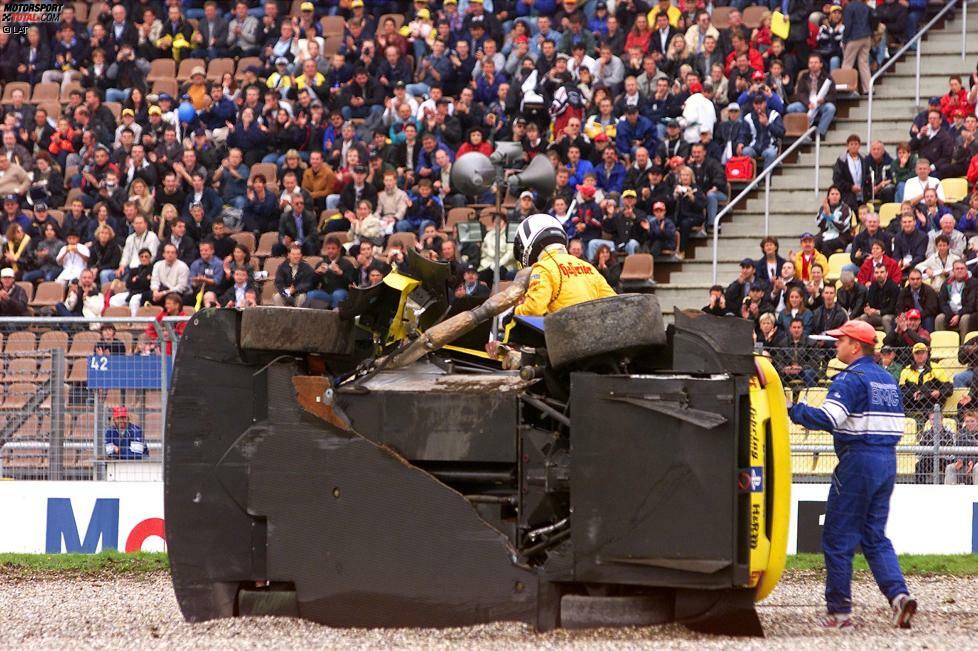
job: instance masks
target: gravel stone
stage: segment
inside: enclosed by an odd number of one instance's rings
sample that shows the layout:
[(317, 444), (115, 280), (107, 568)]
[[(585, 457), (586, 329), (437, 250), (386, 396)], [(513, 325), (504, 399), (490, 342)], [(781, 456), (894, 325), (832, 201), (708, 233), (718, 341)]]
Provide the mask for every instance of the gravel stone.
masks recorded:
[(0, 570), (0, 649), (205, 649), (392, 649), (491, 649), (500, 651), (577, 648), (594, 649), (668, 648), (673, 649), (819, 649), (869, 649), (972, 648), (978, 629), (977, 605), (978, 577), (909, 577), (909, 585), (921, 604), (913, 630), (903, 631), (890, 627), (888, 606), (868, 574), (858, 574), (854, 586), (856, 629), (847, 632), (816, 630), (815, 624), (822, 611), (823, 576), (818, 572), (791, 572), (758, 611), (767, 635), (766, 639), (712, 637), (694, 633), (678, 625), (647, 628), (580, 630), (538, 634), (523, 624), (504, 623), (452, 629), (334, 629), (304, 621), (285, 618), (241, 618), (189, 624), (181, 619), (168, 574), (87, 578), (45, 575), (37, 576)]

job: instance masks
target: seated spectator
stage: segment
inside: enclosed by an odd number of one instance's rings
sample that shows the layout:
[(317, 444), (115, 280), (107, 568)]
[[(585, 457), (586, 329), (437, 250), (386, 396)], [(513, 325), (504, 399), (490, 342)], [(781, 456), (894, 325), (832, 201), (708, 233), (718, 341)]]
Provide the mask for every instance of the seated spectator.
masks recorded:
[(762, 313), (758, 320), (758, 327), (760, 331), (756, 338), (756, 344), (759, 344), (764, 350), (782, 348), (785, 344), (785, 336), (778, 327), (776, 316), (770, 312)]
[[(918, 154), (918, 167), (923, 159), (928, 162), (930, 174), (939, 178), (943, 178), (945, 169), (951, 162), (954, 145), (954, 140), (945, 125), (942, 113), (937, 109), (930, 109), (928, 113), (928, 124), (918, 131), (910, 140), (910, 149)], [(912, 194), (905, 189), (905, 197), (912, 198)]]
[[(848, 312), (837, 303), (837, 287), (832, 284), (827, 284), (823, 287), (821, 295), (822, 304), (817, 307), (812, 314), (811, 329), (811, 334), (823, 334), (828, 331), (839, 327), (849, 319)], [(826, 342), (818, 342), (819, 345)]]
[(306, 294), (305, 306), (313, 306), (314, 302), (321, 302), (328, 308), (337, 308), (341, 302), (347, 298), (349, 288), (356, 283), (356, 271), (351, 263), (342, 256), (342, 247), (338, 239), (334, 236), (326, 239), (323, 260), (315, 270), (316, 283)]
[(145, 248), (139, 251), (136, 257), (137, 263), (136, 268), (130, 268), (125, 276), (125, 283), (126, 291), (112, 295), (109, 300), (109, 306), (124, 306), (128, 304), (132, 316), (136, 316), (139, 308), (150, 301), (152, 295), (151, 290), (151, 284), (153, 269), (153, 257), (149, 249)]
[(879, 365), (892, 375), (895, 381), (899, 383), (900, 375), (903, 369), (903, 365), (899, 360), (897, 356), (897, 351), (894, 347), (888, 346), (882, 346), (880, 349), (880, 356)]
[[(755, 325), (755, 336), (759, 331), (758, 322), (762, 314), (773, 311), (773, 306), (766, 301), (765, 290), (765, 286), (759, 282), (755, 282), (750, 285), (748, 296), (741, 302), (739, 315), (743, 318), (752, 321)], [(727, 313), (732, 313), (732, 310)]]
[[(918, 173), (916, 171), (917, 159), (916, 155), (911, 150), (908, 143), (901, 142), (896, 147), (897, 158), (890, 163), (890, 171), (895, 191), (891, 200), (895, 202), (900, 202), (904, 201), (906, 183)], [(888, 198), (884, 195), (879, 198), (885, 202)]]
[(869, 154), (866, 158), (871, 184), (871, 194), (868, 200), (878, 200), (884, 203), (894, 202), (896, 190), (893, 175), (893, 158), (886, 152), (884, 144), (880, 141), (874, 141), (870, 146)]
[(899, 295), (900, 287), (888, 274), (886, 266), (881, 263), (873, 267), (873, 280), (868, 285), (862, 314), (859, 318), (869, 323), (878, 329), (882, 328), (887, 333), (891, 332), (893, 322), (896, 315), (896, 305)]
[(780, 276), (782, 266), (785, 261), (779, 254), (779, 243), (776, 237), (768, 236), (761, 240), (760, 246), (763, 254), (761, 258), (754, 263), (758, 281), (764, 284), (769, 284), (776, 278)]
[(100, 317), (105, 306), (105, 300), (96, 283), (93, 270), (86, 268), (81, 270), (79, 277), (68, 282), (67, 294), (63, 302), (56, 304), (54, 312), (61, 317), (78, 317), (95, 318)]
[[(936, 241), (938, 237), (942, 237), (947, 241), (949, 248), (949, 252), (957, 256), (963, 256), (967, 243), (963, 234), (954, 228), (955, 224), (955, 220), (953, 216), (949, 214), (945, 214), (940, 217), (939, 226), (939, 230), (931, 231), (928, 235), (929, 242), (926, 254), (930, 256), (937, 252), (937, 246)], [(930, 190), (926, 193), (929, 198), (934, 196), (933, 190)]]
[[(122, 249), (111, 226), (106, 224), (98, 227), (95, 232), (95, 241), (91, 248), (91, 256), (89, 260), (89, 266), (95, 270), (100, 286), (108, 286), (116, 276), (116, 272), (122, 259)], [(56, 274), (55, 269), (60, 269), (52, 256), (46, 274)]]
[(930, 286), (935, 290), (940, 290), (945, 278), (951, 274), (955, 262), (962, 260), (960, 256), (950, 251), (950, 239), (943, 232), (935, 237), (936, 250), (923, 262), (914, 269), (925, 275), (930, 282)]
[(778, 324), (780, 329), (788, 334), (789, 338), (792, 336), (792, 324), (797, 321), (801, 323), (803, 327), (802, 333), (805, 340), (812, 332), (812, 313), (805, 307), (805, 293), (803, 289), (798, 287), (790, 287), (787, 292), (785, 302), (785, 308), (778, 317)]
[(871, 199), (872, 193), (872, 179), (871, 179), (868, 159), (860, 153), (861, 143), (860, 137), (854, 133), (847, 137), (846, 151), (836, 161), (833, 167), (833, 183), (841, 192), (843, 201), (852, 208)]
[(105, 457), (112, 460), (141, 460), (149, 457), (149, 450), (144, 440), (143, 432), (140, 427), (129, 421), (127, 408), (123, 406), (112, 407), (112, 424), (103, 434)]
[(677, 172), (678, 182), (673, 190), (672, 199), (674, 207), (674, 217), (680, 233), (680, 249), (677, 253), (678, 257), (682, 258), (692, 232), (696, 230), (701, 230), (706, 218), (706, 197), (702, 190), (696, 186), (693, 170), (687, 166), (681, 166)]
[(28, 316), (28, 299), (25, 290), (15, 283), (15, 273), (11, 267), (0, 269), (0, 316), (6, 317), (11, 316)]
[[(172, 244), (176, 247), (178, 252), (177, 257), (189, 267), (197, 257), (198, 249), (197, 245), (194, 239), (187, 234), (187, 223), (179, 219), (175, 219), (169, 226), (169, 234), (163, 239), (163, 244)], [(159, 259), (162, 259), (163, 250), (159, 251)]]
[(942, 284), (938, 293), (941, 313), (935, 319), (935, 330), (958, 330), (962, 342), (968, 333), (974, 329), (974, 317), (978, 312), (978, 280), (971, 278), (966, 265), (961, 259), (953, 262), (951, 274), (947, 281)]
[[(58, 225), (49, 223), (43, 227), (43, 237), (32, 241), (32, 250), (29, 261), (24, 268), (22, 280), (33, 283), (39, 281), (53, 281), (61, 273), (61, 268), (56, 261), (56, 257), (65, 243), (58, 238)], [(93, 253), (93, 257), (90, 261), (91, 266), (97, 266)]]
[[(166, 344), (165, 352), (169, 356), (173, 354), (170, 330), (162, 325), (165, 318), (169, 318), (187, 316), (183, 309), (183, 297), (175, 291), (167, 294), (163, 300), (163, 310), (156, 315), (156, 324), (148, 324), (145, 334), (151, 342), (156, 342), (160, 336), (159, 332), (162, 332), (162, 337)], [(182, 336), (187, 324), (186, 319), (172, 323), (172, 328), (177, 340)]]
[(216, 298), (218, 306), (241, 309), (258, 305), (260, 294), (251, 282), (248, 272), (244, 268), (238, 267), (232, 273), (232, 283), (225, 292)]
[[(862, 205), (859, 213), (861, 217), (860, 224), (862, 228), (851, 241), (850, 258), (857, 267), (861, 265), (869, 254), (872, 241), (877, 240), (884, 242), (884, 252), (892, 256), (892, 236), (880, 227), (879, 216), (867, 206), (864, 214)], [(902, 262), (899, 258), (895, 258), (898, 262)]]
[(768, 300), (775, 308), (775, 312), (779, 314), (785, 309), (787, 292), (790, 288), (797, 287), (804, 290), (804, 284), (796, 275), (796, 269), (795, 264), (792, 260), (787, 260), (782, 264), (781, 271), (781, 275), (772, 282), (768, 289)]
[(892, 255), (897, 262), (902, 275), (925, 261), (929, 239), (927, 233), (918, 228), (914, 216), (908, 212), (902, 215), (900, 219), (900, 230), (893, 239)]
[(876, 268), (881, 266), (886, 270), (888, 278), (897, 286), (902, 282), (902, 273), (898, 264), (894, 259), (885, 254), (885, 246), (882, 241), (877, 240), (872, 243), (870, 249), (870, 256), (865, 259), (858, 275), (858, 281), (868, 286), (875, 281), (875, 272)]
[(930, 336), (929, 331), (922, 327), (920, 310), (911, 307), (906, 312), (898, 313), (894, 320), (894, 329), (886, 335), (883, 341), (885, 345), (900, 349), (912, 348), (917, 342), (930, 346)]
[(978, 234), (978, 192), (974, 192), (968, 198), (968, 210), (961, 214), (955, 227), (959, 231), (963, 233), (966, 237), (972, 237)]
[[(930, 188), (924, 191), (924, 198), (922, 202), (913, 206), (914, 214), (919, 228), (924, 231), (937, 231), (940, 227), (940, 222), (943, 217), (948, 215), (953, 216), (949, 207), (939, 204), (936, 191)], [(953, 222), (951, 227), (953, 230)]]
[(320, 247), (316, 216), (311, 211), (306, 209), (304, 196), (298, 194), (292, 198), (290, 207), (282, 213), (278, 226), (279, 240), (273, 247), (273, 255), (280, 256), (295, 244), (299, 245), (304, 255), (312, 256), (319, 253)]
[(801, 249), (796, 255), (789, 251), (789, 257), (794, 263), (796, 271), (800, 280), (807, 283), (811, 278), (811, 269), (814, 264), (820, 264), (823, 270), (828, 266), (827, 258), (821, 253), (815, 249), (815, 237), (812, 233), (806, 232), (801, 235), (800, 240)]
[(786, 108), (788, 113), (798, 113), (807, 112), (810, 122), (818, 125), (818, 129), (822, 139), (826, 138), (830, 126), (836, 114), (836, 92), (835, 85), (828, 72), (824, 70), (821, 57), (813, 52), (808, 59), (808, 69), (800, 72), (795, 85), (795, 92), (792, 98), (793, 102)]
[[(852, 239), (852, 216), (849, 206), (842, 199), (842, 195), (838, 187), (833, 185), (829, 189), (816, 218), (816, 224), (819, 229), (819, 234), (815, 242), (816, 249), (824, 256), (828, 256), (836, 252), (844, 250)], [(853, 244), (852, 259), (856, 264), (860, 264), (863, 256), (856, 262), (856, 254), (862, 251), (856, 251), (856, 244)], [(876, 223), (877, 231), (879, 223), (877, 218)]]
[(160, 245), (160, 241), (156, 234), (148, 229), (146, 220), (141, 216), (136, 216), (132, 222), (133, 232), (127, 236), (119, 268), (116, 272), (116, 279), (124, 279), (128, 271), (135, 269), (142, 264), (141, 259), (143, 250), (149, 251), (151, 259), (155, 259)]
[(598, 247), (594, 257), (591, 261), (593, 265), (615, 291), (620, 293), (620, 286), (621, 266), (617, 259), (613, 254), (610, 247), (605, 244)]
[(856, 274), (859, 270), (853, 265), (845, 265), (841, 271), (837, 294), (837, 302), (853, 319), (863, 315), (867, 292), (867, 287), (856, 281)]
[(247, 202), (243, 210), (243, 228), (250, 232), (259, 234), (265, 232), (276, 230), (279, 222), (279, 211), (276, 197), (266, 190), (267, 180), (263, 174), (256, 174), (252, 180), (249, 188), (246, 194)]
[[(931, 412), (927, 416), (926, 428), (921, 428), (917, 435), (917, 445), (933, 449), (936, 444), (942, 447), (954, 445), (954, 432), (947, 427), (947, 422), (939, 413)], [(922, 484), (935, 484), (935, 466), (939, 477), (946, 476), (946, 467), (951, 460), (947, 455), (935, 455), (933, 450), (917, 454), (917, 461), (915, 465), (915, 483)]]
[(471, 297), (475, 299), (487, 299), (490, 295), (490, 290), (487, 284), (483, 282), (479, 279), (479, 273), (475, 265), (467, 265), (463, 272), (463, 281), (454, 289), (453, 300), (467, 297)]
[(513, 243), (507, 240), (505, 222), (502, 216), (495, 216), (493, 226), (487, 230), (480, 247), (480, 258), (478, 269), (480, 279), (487, 284), (492, 284), (496, 265), (496, 248), (499, 247), (499, 264), (500, 278), (504, 280), (510, 279), (515, 275), (517, 267), (513, 251)]
[(395, 226), (395, 232), (414, 232), (420, 236), (426, 226), (431, 225), (440, 228), (444, 220), (444, 209), (438, 198), (433, 195), (433, 187), (430, 179), (421, 179), (417, 185), (417, 194), (410, 198), (410, 205), (403, 219), (397, 222)]
[(961, 428), (950, 436), (951, 440), (949, 445), (957, 447), (971, 447), (976, 448), (974, 455), (960, 454), (951, 455), (951, 459), (944, 469), (945, 473), (944, 485), (953, 485), (969, 483), (978, 485), (978, 412), (971, 410), (964, 411)]
[(786, 384), (800, 383), (807, 388), (816, 385), (817, 374), (809, 348), (803, 320), (799, 318), (792, 318), (789, 322), (787, 333), (780, 348), (772, 351), (775, 367)]
[(762, 93), (753, 97), (751, 110), (744, 118), (744, 122), (747, 127), (742, 133), (738, 155), (748, 156), (754, 158), (763, 158), (763, 170), (772, 165), (777, 157), (782, 139), (784, 135), (784, 125), (780, 114), (767, 106), (767, 99)]
[(317, 285), (318, 279), (313, 269), (303, 259), (303, 250), (301, 244), (293, 243), (289, 248), (286, 261), (278, 267), (274, 280), (276, 292), (273, 298), (273, 304), (280, 306), (290, 306), (301, 307), (307, 300), (306, 294)]
[(66, 243), (56, 257), (57, 264), (61, 266), (62, 270), (56, 279), (61, 282), (68, 282), (78, 279), (82, 271), (86, 269), (90, 253), (88, 248), (83, 244), (79, 243), (79, 234), (75, 231), (71, 231), (66, 234)]
[(702, 308), (703, 312), (716, 316), (725, 316), (730, 312), (727, 307), (725, 292), (721, 285), (715, 285), (710, 288), (709, 295), (709, 303)]
[(910, 272), (906, 285), (901, 290), (897, 300), (896, 310), (898, 314), (905, 313), (909, 314), (911, 309), (915, 309), (919, 314), (923, 328), (929, 332), (934, 331), (935, 318), (940, 312), (938, 293), (932, 287), (922, 283), (922, 275), (919, 270), (915, 269)]
[(728, 313), (739, 314), (741, 304), (749, 295), (751, 286), (756, 282), (756, 272), (754, 260), (747, 258), (740, 261), (740, 271), (737, 279), (730, 283), (724, 292), (725, 304), (729, 306)]
[(923, 342), (917, 342), (912, 345), (912, 361), (902, 370), (899, 382), (903, 398), (904, 408), (909, 414), (913, 413), (918, 420), (923, 420), (928, 412), (936, 405), (941, 405), (952, 394), (952, 386), (943, 369), (933, 366), (930, 360), (928, 344)]
[(126, 345), (123, 341), (117, 338), (115, 324), (106, 322), (101, 324), (99, 329), (101, 338), (96, 344), (94, 350), (94, 354), (99, 355), (127, 355)]
[(180, 296), (186, 300), (190, 299), (189, 267), (177, 257), (177, 248), (173, 243), (168, 243), (163, 246), (163, 254), (162, 259), (156, 262), (153, 266), (150, 288), (151, 292), (150, 299), (153, 304), (162, 305), (167, 298), (174, 295)]
[(222, 261), (215, 256), (213, 243), (206, 239), (199, 247), (199, 257), (190, 264), (189, 270), (191, 289), (198, 294), (213, 291), (223, 283), (224, 266)]
[(935, 189), (938, 201), (943, 203), (945, 199), (943, 188), (940, 183), (940, 178), (932, 175), (933, 167), (930, 161), (926, 158), (918, 158), (915, 167), (916, 175), (904, 183), (903, 200), (915, 206), (924, 200), (926, 189)]

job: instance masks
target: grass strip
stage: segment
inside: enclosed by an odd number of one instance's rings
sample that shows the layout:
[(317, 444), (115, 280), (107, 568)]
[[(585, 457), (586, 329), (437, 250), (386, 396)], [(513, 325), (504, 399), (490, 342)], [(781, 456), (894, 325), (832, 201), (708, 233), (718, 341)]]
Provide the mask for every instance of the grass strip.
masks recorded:
[[(899, 560), (901, 567), (906, 575), (938, 575), (971, 576), (978, 575), (978, 555), (972, 554), (959, 554), (955, 555), (899, 555)], [(800, 554), (787, 557), (787, 570), (824, 570), (824, 557), (820, 554)], [(870, 571), (865, 559), (861, 554), (857, 554), (854, 560), (854, 570), (859, 571)]]

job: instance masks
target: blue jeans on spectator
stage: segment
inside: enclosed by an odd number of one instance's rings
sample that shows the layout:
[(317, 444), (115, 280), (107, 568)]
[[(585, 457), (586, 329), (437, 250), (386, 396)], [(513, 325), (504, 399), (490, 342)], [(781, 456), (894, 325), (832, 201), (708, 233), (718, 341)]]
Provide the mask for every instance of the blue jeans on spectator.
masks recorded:
[(54, 281), (60, 273), (60, 267), (56, 267), (46, 271), (42, 269), (38, 269), (24, 272), (22, 279), (24, 281), (33, 283), (40, 280), (47, 281)]
[(728, 196), (723, 192), (716, 190), (707, 193), (707, 219), (706, 224), (708, 228), (712, 228), (716, 216), (718, 212), (719, 203), (727, 200)]
[(897, 203), (902, 203), (904, 194), (905, 185), (905, 181), (897, 184), (894, 201)]
[[(822, 138), (825, 138), (828, 130), (836, 114), (836, 107), (832, 102), (827, 102), (818, 108), (815, 117), (815, 121), (818, 125), (819, 132)], [(807, 113), (809, 107), (801, 102), (792, 102), (787, 108), (787, 113)]]
[(110, 269), (105, 269), (98, 273), (99, 286), (104, 286), (107, 284), (112, 282), (116, 277), (116, 270)]
[(340, 112), (344, 119), (344, 120), (357, 119), (365, 119), (374, 114), (382, 114), (384, 110), (384, 105), (372, 105), (368, 106), (364, 105), (359, 107), (345, 106), (341, 107)]
[(131, 93), (131, 89), (127, 89), (107, 88), (105, 92), (105, 101), (122, 103), (126, 101)]
[(968, 388), (974, 376), (974, 371), (968, 369), (966, 370), (954, 375), (952, 382), (954, 388)]
[(348, 291), (344, 289), (337, 289), (332, 292), (328, 292), (324, 290), (312, 290), (306, 293), (306, 306), (312, 300), (318, 300), (327, 303), (329, 307), (333, 308), (337, 307), (340, 303), (348, 297)]
[[(611, 251), (613, 255), (617, 250), (617, 246), (613, 241), (601, 239), (594, 239), (589, 242), (586, 253), (588, 260), (593, 260), (597, 253), (598, 248), (602, 245), (607, 246)], [(630, 239), (625, 243), (624, 248), (627, 255), (632, 255), (638, 250), (639, 244), (636, 240)]]
[(244, 210), (248, 203), (247, 196), (236, 196), (231, 199), (227, 202), (232, 206), (240, 210)]
[(273, 163), (280, 167), (284, 165), (285, 159), (284, 153), (280, 154), (275, 152), (265, 155), (262, 160), (262, 163)]
[(227, 51), (223, 48), (211, 47), (213, 48), (198, 48), (192, 51), (192, 57), (208, 60), (225, 57)]
[(395, 223), (395, 231), (400, 233), (403, 232), (413, 232), (420, 237), (427, 225), (435, 225), (432, 220), (418, 220), (405, 218)]
[(744, 156), (748, 156), (752, 158), (762, 157), (764, 162), (762, 170), (768, 168), (776, 159), (778, 155), (777, 149), (773, 146), (769, 146), (760, 152), (754, 150), (752, 147), (745, 147), (742, 152)]
[(427, 84), (420, 82), (417, 83), (409, 84), (405, 86), (407, 94), (413, 97), (422, 97), (428, 95), (430, 88)]

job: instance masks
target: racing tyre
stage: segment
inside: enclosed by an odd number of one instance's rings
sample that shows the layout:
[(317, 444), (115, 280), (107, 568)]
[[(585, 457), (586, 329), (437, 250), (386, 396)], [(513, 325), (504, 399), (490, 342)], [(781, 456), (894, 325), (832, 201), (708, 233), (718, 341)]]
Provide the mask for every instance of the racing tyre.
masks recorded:
[(559, 368), (574, 363), (610, 354), (627, 355), (646, 349), (666, 345), (666, 337), (660, 307), (656, 296), (651, 294), (625, 294), (586, 302), (565, 308), (545, 317), (544, 326), (548, 354), (552, 366)]

